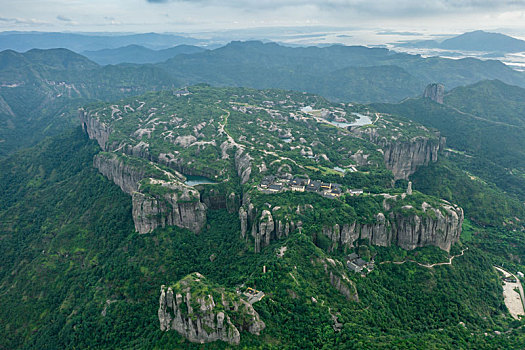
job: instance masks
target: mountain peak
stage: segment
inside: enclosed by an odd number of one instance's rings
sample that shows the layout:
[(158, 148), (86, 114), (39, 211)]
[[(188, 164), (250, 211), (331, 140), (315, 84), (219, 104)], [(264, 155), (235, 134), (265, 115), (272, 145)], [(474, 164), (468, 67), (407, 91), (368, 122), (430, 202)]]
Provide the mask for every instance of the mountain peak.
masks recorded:
[(525, 41), (503, 34), (499, 33), (486, 32), (482, 30), (475, 30), (477, 31), (467, 32), (452, 38), (445, 40), (440, 44), (440, 48), (446, 49), (457, 50), (479, 51), (494, 52), (518, 52), (525, 51)]
[(24, 57), (33, 62), (43, 64), (47, 66), (63, 69), (70, 69), (74, 67), (91, 68), (96, 68), (98, 65), (94, 62), (83, 56), (65, 48), (57, 48), (53, 49), (32, 49), (22, 54)]

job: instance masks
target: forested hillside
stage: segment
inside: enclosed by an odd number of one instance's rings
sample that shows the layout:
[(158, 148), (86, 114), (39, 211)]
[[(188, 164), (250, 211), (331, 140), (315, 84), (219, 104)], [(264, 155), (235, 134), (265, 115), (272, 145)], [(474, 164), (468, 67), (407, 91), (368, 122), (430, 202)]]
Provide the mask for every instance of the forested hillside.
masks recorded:
[(496, 81), (484, 81), (468, 86), (456, 88), (445, 94), (445, 100), (443, 106), (428, 99), (410, 99), (399, 104), (373, 104), (378, 110), (403, 115), (426, 125), (438, 128), (447, 139), (448, 155), (428, 167), (419, 169), (411, 178), (416, 188), (425, 193), (438, 196), (460, 204), (465, 210), (466, 223), (464, 240), (481, 248), (492, 256), (498, 264), (516, 264), (515, 268), (519, 269), (525, 258), (523, 254), (525, 210), (523, 203), (525, 192), (524, 161), (525, 139), (525, 129), (523, 125), (523, 89)]
[(174, 86), (174, 81), (166, 76), (161, 70), (150, 66), (110, 66), (102, 67), (82, 56), (65, 49), (43, 50), (34, 49), (22, 54), (8, 50), (0, 53), (0, 158), (22, 147), (30, 146), (47, 136), (55, 135), (77, 124), (77, 109), (90, 101), (101, 100), (108, 100), (153, 90), (170, 88)]
[(523, 93), (523, 89), (505, 84), (498, 81), (490, 81), (455, 89), (446, 94), (445, 102), (442, 106), (428, 99), (410, 99), (398, 104), (373, 104), (374, 108), (380, 111), (401, 115), (429, 126), (439, 129), (447, 139), (447, 145), (452, 149), (451, 154), (460, 166), (471, 173), (497, 185), (502, 190), (514, 194), (523, 200), (525, 196), (525, 130), (522, 112), (525, 105), (520, 97)]
[(454, 88), (445, 95), (445, 103), (462, 111), (494, 122), (499, 122), (503, 124), (509, 124), (523, 127), (525, 124), (525, 89), (519, 87), (506, 84), (499, 80), (485, 80), (472, 85)]
[[(134, 233), (130, 209), (131, 199), (91, 167), (92, 157), (98, 148), (79, 129), (45, 141), (36, 148), (20, 152), (1, 162), (1, 179), (2, 264), (0, 288), (2, 346), (8, 348), (31, 348), (48, 349), (76, 347), (118, 348), (193, 347), (174, 332), (160, 332), (157, 316), (159, 286), (179, 279), (191, 272), (197, 271), (233, 291), (241, 284), (265, 291), (266, 297), (254, 306), (267, 327), (261, 336), (242, 334), (241, 346), (287, 348), (299, 343), (306, 348), (389, 348), (393, 347), (478, 348), (500, 346), (517, 349), (523, 340), (523, 329), (511, 331), (520, 323), (510, 323), (506, 317), (498, 279), (483, 251), (472, 247), (450, 265), (428, 268), (410, 262), (400, 265), (390, 264), (391, 260), (415, 259), (424, 263), (446, 261), (446, 254), (437, 248), (423, 248), (410, 252), (394, 247), (388, 248), (360, 245), (360, 255), (374, 254), (377, 268), (365, 278), (349, 274), (358, 299), (349, 300), (332, 286), (325, 269), (338, 254), (332, 256), (314, 245), (311, 238), (300, 233), (270, 245), (257, 255), (239, 236), (239, 220), (223, 209), (209, 211), (207, 228), (199, 235), (177, 228), (159, 229), (148, 235)], [(510, 324), (511, 332), (502, 336), (485, 336), (483, 332), (506, 331)], [(225, 348), (225, 343), (211, 343), (207, 348)], [(336, 265), (333, 273), (346, 273)], [(288, 247), (281, 258), (279, 253), (283, 246)], [(459, 254), (460, 247), (454, 247), (452, 254)]]
[[(428, 268), (409, 262), (399, 265), (389, 261), (411, 259), (425, 263), (447, 261), (446, 253), (434, 247), (421, 248), (408, 252), (396, 247), (384, 248), (360, 243), (359, 254), (375, 257), (377, 268), (365, 278), (345, 272), (342, 265), (334, 264), (330, 273), (347, 274), (356, 295), (349, 300), (332, 285), (326, 268), (342, 257), (338, 251), (331, 251), (319, 234), (317, 240), (299, 232), (267, 246), (258, 255), (239, 235), (239, 220), (224, 209), (209, 210), (207, 227), (199, 235), (174, 227), (159, 229), (150, 234), (140, 235), (134, 232), (131, 216), (131, 199), (92, 168), (92, 158), (98, 149), (79, 129), (48, 140), (35, 148), (17, 153), (1, 162), (2, 205), (0, 212), (2, 227), (1, 313), (2, 345), (7, 348), (57, 348), (80, 347), (115, 348), (193, 347), (174, 332), (160, 332), (157, 314), (159, 285), (174, 282), (195, 270), (233, 291), (241, 285), (254, 287), (265, 292), (267, 296), (253, 306), (267, 326), (261, 337), (242, 333), (241, 346), (287, 348), (300, 343), (306, 348), (390, 348), (395, 347), (476, 348), (500, 346), (517, 349), (523, 340), (523, 328), (516, 330), (520, 322), (510, 322), (505, 312), (498, 279), (491, 266), (497, 257), (486, 259), (485, 252), (474, 245), (460, 256), (461, 246), (454, 246), (451, 254), (457, 254), (453, 264)], [(509, 331), (503, 336), (485, 336), (484, 332)], [(207, 348), (225, 348), (225, 343), (207, 344)]]

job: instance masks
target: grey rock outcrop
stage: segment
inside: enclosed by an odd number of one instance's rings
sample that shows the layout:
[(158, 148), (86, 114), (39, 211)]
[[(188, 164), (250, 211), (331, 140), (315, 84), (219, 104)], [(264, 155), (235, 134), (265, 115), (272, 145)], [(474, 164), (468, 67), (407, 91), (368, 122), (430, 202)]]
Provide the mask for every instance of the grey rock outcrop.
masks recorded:
[(137, 145), (133, 146), (129, 145), (123, 149), (124, 153), (137, 157), (145, 159), (150, 159), (149, 146), (149, 144), (144, 142), (145, 141), (140, 141)]
[(359, 296), (354, 282), (350, 280), (344, 271), (346, 269), (342, 263), (338, 260), (335, 260), (331, 258), (320, 259), (312, 260), (312, 264), (315, 266), (317, 262), (322, 264), (324, 269), (325, 274), (329, 277), (329, 281), (332, 286), (349, 300), (359, 302)]
[(428, 98), (439, 104), (443, 104), (444, 100), (444, 95), (445, 89), (444, 85), (437, 83), (433, 83), (426, 86), (423, 96), (424, 98)]
[[(296, 229), (296, 225), (294, 221), (279, 220), (275, 221), (270, 211), (266, 210), (263, 210), (262, 214), (258, 221), (252, 221), (251, 234), (254, 240), (255, 248), (255, 252), (260, 252), (262, 248), (269, 245), (274, 240), (286, 237), (293, 231)], [(241, 220), (241, 235), (244, 239), (250, 220), (249, 216), (244, 208), (239, 209), (239, 216)]]
[(173, 193), (168, 193), (161, 196), (157, 196), (135, 192), (132, 195), (132, 199), (133, 207), (132, 212), (136, 231), (140, 233), (148, 233), (159, 227), (163, 227), (173, 225), (180, 227), (186, 228), (195, 233), (200, 233), (206, 221), (206, 214), (207, 208), (205, 204), (199, 201), (197, 197), (189, 191), (185, 191), (180, 195)]
[(93, 163), (94, 167), (98, 169), (101, 174), (102, 174), (112, 181), (122, 189), (122, 191), (131, 195), (138, 190), (140, 181), (144, 178), (144, 170), (126, 164), (115, 155), (105, 153), (101, 153), (94, 156)]
[(244, 239), (246, 236), (248, 225), (248, 215), (246, 211), (242, 206), (239, 210), (239, 215), (241, 230), (241, 237)]
[(353, 286), (351, 281), (345, 276), (340, 276), (332, 272), (329, 273), (330, 280), (330, 284), (337, 290), (347, 298), (348, 300), (359, 301), (358, 295), (355, 289), (355, 286)]
[(238, 175), (241, 179), (241, 184), (245, 184), (249, 181), (252, 169), (251, 168), (251, 161), (252, 159), (250, 155), (242, 149), (240, 147), (235, 154), (235, 165)]
[(372, 244), (382, 246), (389, 246), (392, 242), (392, 234), (393, 234), (390, 223), (386, 219), (384, 213), (379, 213), (375, 215), (375, 222), (368, 224), (360, 224), (360, 239), (368, 239)]
[[(206, 222), (206, 205), (200, 201), (200, 196), (198, 191), (174, 179), (167, 181), (157, 180), (146, 177), (144, 169), (138, 166), (128, 164), (123, 160), (127, 157), (109, 153), (100, 153), (94, 157), (94, 166), (104, 175), (120, 187), (126, 193), (132, 195), (132, 213), (136, 231), (140, 233), (148, 233), (158, 227), (164, 227), (168, 225), (174, 225), (188, 229), (196, 233), (201, 231)], [(164, 189), (161, 193), (156, 194), (145, 192), (141, 187), (141, 181), (146, 180)]]
[(291, 222), (285, 221), (284, 224), (282, 220), (278, 220), (276, 223), (276, 238), (279, 239), (283, 238), (288, 236), (290, 232), (294, 230), (294, 226), (295, 226), (293, 221)]
[(252, 231), (252, 235), (254, 235), (255, 243), (255, 251), (260, 253), (261, 248), (270, 244), (270, 240), (275, 229), (275, 224), (271, 212), (267, 210), (264, 210), (259, 221), (258, 230)]
[(323, 228), (323, 233), (330, 238), (334, 244), (339, 246), (352, 245), (358, 238), (369, 240), (371, 244), (383, 246), (397, 245), (408, 250), (431, 245), (449, 251), (452, 244), (458, 242), (461, 232), (461, 228), (464, 217), (463, 211), (460, 207), (449, 204), (442, 204), (439, 209), (428, 206), (423, 206), (424, 214), (420, 215), (404, 213), (389, 213), (388, 218), (382, 213), (376, 214), (372, 223), (354, 223), (350, 225), (346, 224), (347, 230), (343, 224), (343, 229), (339, 231), (337, 226)]
[(416, 171), (419, 166), (427, 165), (431, 162), (436, 162), (438, 158), (438, 153), (444, 146), (444, 138), (434, 139), (430, 139), (422, 137), (417, 137), (409, 141), (399, 142), (383, 142), (382, 146), (385, 164), (388, 169), (392, 171), (395, 179), (406, 179)]
[(220, 340), (236, 345), (240, 343), (241, 331), (247, 331), (258, 336), (265, 327), (264, 323), (251, 305), (235, 294), (227, 291), (222, 288), (211, 285), (204, 276), (198, 273), (192, 273), (171, 287), (162, 286), (159, 301), (158, 317), (161, 331), (175, 330), (190, 341), (197, 343), (206, 343)]
[(91, 117), (84, 109), (79, 109), (79, 116), (82, 126), (83, 130), (87, 132), (90, 139), (95, 139), (98, 143), (101, 148), (106, 151), (107, 147), (108, 140), (111, 133), (111, 128), (100, 121), (96, 118)]
[[(416, 171), (418, 167), (429, 164), (431, 162), (436, 162), (440, 151), (445, 148), (446, 139), (437, 132), (424, 136), (420, 135), (407, 139), (399, 139), (389, 138), (380, 135), (377, 128), (365, 128), (357, 127), (350, 130), (355, 136), (374, 143), (379, 146), (383, 154), (384, 162), (387, 169), (391, 170), (395, 179), (406, 179)], [(366, 157), (361, 150), (350, 156), (360, 165), (364, 165), (368, 163)]]
[(332, 248), (335, 248), (335, 246), (353, 246), (353, 244), (359, 237), (359, 227), (356, 222), (349, 224), (348, 223), (340, 225), (336, 224), (333, 226), (324, 226), (322, 232), (322, 233), (330, 238), (334, 244)]
[(440, 208), (429, 208), (425, 209), (432, 215), (419, 216), (417, 215), (403, 216), (399, 214), (394, 216), (395, 226), (392, 241), (405, 249), (412, 249), (429, 245), (437, 246), (445, 251), (449, 251), (452, 244), (458, 241), (461, 233), (461, 227), (463, 222), (464, 216), (462, 208), (452, 205), (445, 205)]
[(232, 192), (226, 197), (226, 208), (229, 213), (234, 213), (238, 211), (240, 206), (240, 198), (236, 193)]
[[(378, 212), (367, 222), (361, 222), (357, 221), (323, 226), (320, 233), (330, 238), (332, 242), (331, 250), (347, 246), (351, 248), (358, 239), (369, 240), (371, 244), (382, 246), (397, 245), (408, 250), (430, 245), (436, 246), (449, 252), (451, 246), (459, 240), (464, 215), (462, 208), (443, 201), (436, 209), (425, 202), (420, 209), (420, 213), (411, 212), (412, 206), (408, 205), (404, 206), (402, 211), (392, 211), (390, 205), (385, 206), (386, 199), (383, 206), (386, 213)], [(270, 211), (264, 210), (259, 220), (253, 221), (251, 234), (254, 239), (255, 251), (258, 252), (272, 241), (286, 236), (300, 226), (292, 221), (280, 220), (275, 221)], [(241, 221), (241, 234), (245, 236), (249, 226), (248, 214), (245, 209), (241, 208), (239, 213)], [(386, 196), (395, 200), (396, 196)]]

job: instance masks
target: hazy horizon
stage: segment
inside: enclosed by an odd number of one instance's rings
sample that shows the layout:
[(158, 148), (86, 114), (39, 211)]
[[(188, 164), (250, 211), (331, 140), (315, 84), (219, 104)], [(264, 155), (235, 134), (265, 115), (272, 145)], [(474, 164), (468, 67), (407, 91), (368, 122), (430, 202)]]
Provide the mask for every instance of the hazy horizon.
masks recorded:
[[(202, 36), (230, 32), (232, 39), (239, 37), (239, 32), (244, 32), (245, 40), (261, 32), (271, 32), (301, 29), (298, 34), (322, 31), (328, 28), (334, 31), (347, 32), (359, 42), (361, 37), (370, 37), (370, 44), (380, 44), (399, 37), (424, 38), (434, 35), (453, 35), (478, 29), (498, 32), (524, 38), (525, 28), (525, 1), (476, 0), (465, 2), (454, 2), (449, 0), (427, 1), (405, 0), (400, 1), (384, 0), (372, 3), (362, 0), (339, 0), (319, 1), (292, 0), (276, 1), (200, 0), (196, 1), (178, 0), (116, 0), (111, 2), (98, 0), (89, 1), (75, 0), (22, 0), (14, 2), (3, 1), (0, 19), (0, 31), (28, 31), (94, 33), (182, 33)], [(375, 36), (361, 33), (382, 33)]]

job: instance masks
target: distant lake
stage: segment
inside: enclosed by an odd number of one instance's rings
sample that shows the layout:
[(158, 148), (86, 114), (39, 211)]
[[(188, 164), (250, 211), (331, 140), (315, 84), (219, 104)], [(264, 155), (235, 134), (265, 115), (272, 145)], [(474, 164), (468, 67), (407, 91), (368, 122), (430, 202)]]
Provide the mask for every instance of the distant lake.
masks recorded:
[(189, 186), (193, 186), (205, 184), (217, 184), (217, 182), (210, 179), (206, 177), (200, 176), (189, 175), (185, 175), (187, 179), (185, 183), (185, 184)]
[(351, 113), (359, 118), (354, 121), (355, 122), (349, 123), (330, 121), (326, 121), (329, 123), (335, 126), (343, 128), (346, 128), (350, 126), (361, 126), (365, 125), (372, 124), (372, 121), (369, 116), (353, 112), (355, 113)]

